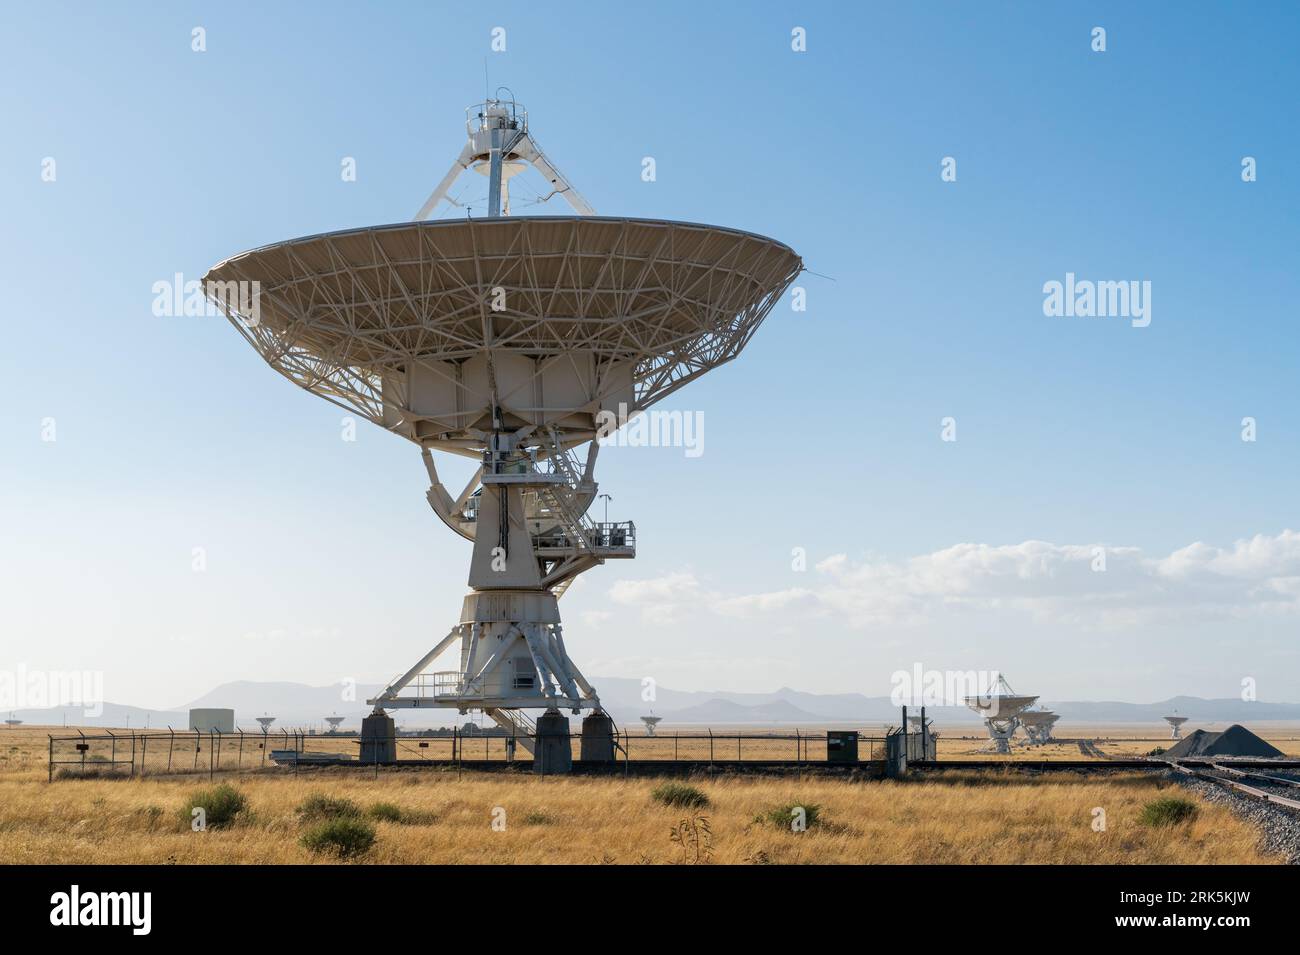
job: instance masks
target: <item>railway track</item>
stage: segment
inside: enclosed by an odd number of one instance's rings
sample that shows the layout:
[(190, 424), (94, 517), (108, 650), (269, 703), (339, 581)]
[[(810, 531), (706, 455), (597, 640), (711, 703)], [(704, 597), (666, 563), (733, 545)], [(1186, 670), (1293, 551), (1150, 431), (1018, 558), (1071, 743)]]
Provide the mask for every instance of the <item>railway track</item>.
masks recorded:
[(1221, 763), (1210, 762), (1208, 766), (1195, 766), (1183, 761), (1174, 761), (1174, 770), (1196, 778), (1205, 780), (1222, 787), (1300, 813), (1300, 780), (1277, 776), (1265, 773), (1247, 771)]

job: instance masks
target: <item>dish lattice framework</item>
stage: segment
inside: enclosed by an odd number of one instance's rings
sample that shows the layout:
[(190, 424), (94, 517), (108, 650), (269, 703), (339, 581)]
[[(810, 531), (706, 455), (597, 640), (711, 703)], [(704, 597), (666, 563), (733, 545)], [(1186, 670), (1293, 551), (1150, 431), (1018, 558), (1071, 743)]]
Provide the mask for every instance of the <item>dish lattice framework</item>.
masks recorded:
[[(643, 410), (705, 372), (736, 357), (801, 269), (799, 257), (782, 243), (741, 231), (664, 220), (588, 217), (530, 217), (408, 223), (338, 232), (287, 241), (232, 257), (212, 267), (207, 283), (259, 282), (258, 314), (239, 308), (235, 295), (216, 296), (230, 320), (273, 368), (302, 387), (425, 446), (484, 424), (470, 408), (456, 421), (415, 414), (384, 380), (399, 369), (467, 360), (485, 352), (513, 351), (539, 359), (536, 376), (549, 365), (589, 353), (597, 362), (597, 406), (602, 396), (625, 393), (629, 365), (633, 390), (628, 413)], [(493, 312), (491, 304), (499, 289), (508, 308)]]

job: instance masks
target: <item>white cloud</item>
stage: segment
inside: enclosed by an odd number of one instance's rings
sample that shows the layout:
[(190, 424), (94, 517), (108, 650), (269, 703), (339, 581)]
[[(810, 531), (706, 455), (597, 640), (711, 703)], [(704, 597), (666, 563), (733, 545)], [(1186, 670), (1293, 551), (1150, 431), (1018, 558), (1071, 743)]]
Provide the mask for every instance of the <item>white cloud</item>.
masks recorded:
[(801, 604), (814, 603), (817, 595), (805, 588), (792, 588), (786, 590), (759, 594), (717, 598), (711, 605), (713, 610), (721, 614), (743, 619), (793, 607), (797, 607)]
[(610, 592), (611, 599), (617, 603), (634, 606), (659, 605), (666, 603), (675, 603), (692, 596), (698, 596), (701, 588), (698, 579), (689, 571), (681, 571), (654, 578), (649, 578), (638, 580), (622, 580), (615, 583)]
[(615, 615), (610, 611), (596, 610), (586, 610), (581, 613), (580, 617), (584, 625), (592, 629), (598, 629)]
[(658, 577), (639, 580), (624, 580), (616, 582), (610, 590), (610, 599), (617, 604), (639, 608), (643, 619), (650, 624), (663, 625), (674, 621), (679, 610), (684, 606), (697, 606), (713, 599), (704, 589), (692, 572), (685, 570)]
[(1218, 548), (1199, 542), (1189, 545), (1154, 563), (1157, 573), (1169, 578), (1217, 577), (1259, 581), (1300, 575), (1300, 532), (1285, 530), (1273, 537), (1259, 534), (1248, 540), (1238, 540), (1231, 549)]
[(1286, 530), (1274, 536), (1258, 535), (1223, 549), (1199, 541), (1161, 557), (1146, 557), (1137, 546), (1104, 547), (1105, 570), (1095, 570), (1100, 544), (1056, 544), (1033, 540), (1007, 545), (964, 543), (902, 560), (871, 558), (856, 561), (841, 553), (818, 562), (809, 585), (750, 593), (726, 594), (707, 590), (689, 570), (640, 581), (620, 581), (610, 593), (616, 603), (641, 608), (645, 620), (662, 624), (690, 608), (702, 607), (727, 618), (767, 620), (775, 628), (782, 614), (831, 618), (852, 629), (917, 626), (945, 616), (990, 612), (1027, 615), (1035, 624), (1077, 624), (1106, 628), (1122, 628), (1158, 621), (1300, 614), (1300, 533)]

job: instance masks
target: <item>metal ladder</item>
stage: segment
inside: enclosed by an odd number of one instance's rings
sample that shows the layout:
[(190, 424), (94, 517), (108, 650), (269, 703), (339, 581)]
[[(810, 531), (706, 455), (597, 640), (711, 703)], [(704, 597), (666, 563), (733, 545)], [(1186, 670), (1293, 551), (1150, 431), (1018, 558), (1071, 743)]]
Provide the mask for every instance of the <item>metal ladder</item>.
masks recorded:
[(484, 711), (499, 727), (507, 730), (528, 753), (535, 754), (536, 723), (522, 711), (516, 710), (506, 710), (495, 708), (489, 708)]

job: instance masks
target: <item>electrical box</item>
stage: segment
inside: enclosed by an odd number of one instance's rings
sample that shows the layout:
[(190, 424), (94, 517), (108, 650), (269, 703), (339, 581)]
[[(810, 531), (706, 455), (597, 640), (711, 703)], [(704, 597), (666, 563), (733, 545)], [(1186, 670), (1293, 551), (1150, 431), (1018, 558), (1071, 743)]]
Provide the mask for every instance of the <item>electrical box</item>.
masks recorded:
[(859, 735), (857, 731), (827, 731), (827, 761), (833, 763), (858, 761), (858, 741)]

